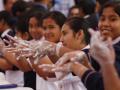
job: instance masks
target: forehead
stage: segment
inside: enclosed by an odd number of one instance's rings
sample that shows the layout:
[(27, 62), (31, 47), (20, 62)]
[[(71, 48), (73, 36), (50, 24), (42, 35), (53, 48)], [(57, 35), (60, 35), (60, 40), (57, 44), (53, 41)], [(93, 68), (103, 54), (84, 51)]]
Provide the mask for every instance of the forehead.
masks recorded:
[(57, 23), (53, 20), (55, 19), (49, 18), (47, 18), (43, 20), (43, 24), (46, 25), (52, 24), (56, 24)]
[(32, 23), (30, 24), (34, 23), (38, 23), (38, 21), (35, 17), (31, 17), (29, 20), (29, 23)]
[(68, 24), (64, 24), (62, 27), (62, 31), (61, 29), (62, 32), (68, 31), (72, 31)]
[(107, 7), (106, 9), (105, 7), (102, 13), (101, 16), (119, 16), (114, 10), (112, 7)]

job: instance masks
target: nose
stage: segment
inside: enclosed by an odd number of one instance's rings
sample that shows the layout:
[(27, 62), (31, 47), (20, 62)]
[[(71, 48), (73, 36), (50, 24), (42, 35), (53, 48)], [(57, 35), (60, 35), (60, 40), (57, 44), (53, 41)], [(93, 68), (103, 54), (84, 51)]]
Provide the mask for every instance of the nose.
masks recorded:
[(107, 19), (103, 21), (102, 24), (102, 25), (107, 26), (111, 25), (110, 24), (110, 21)]
[(45, 33), (49, 33), (49, 29), (47, 27), (45, 30)]

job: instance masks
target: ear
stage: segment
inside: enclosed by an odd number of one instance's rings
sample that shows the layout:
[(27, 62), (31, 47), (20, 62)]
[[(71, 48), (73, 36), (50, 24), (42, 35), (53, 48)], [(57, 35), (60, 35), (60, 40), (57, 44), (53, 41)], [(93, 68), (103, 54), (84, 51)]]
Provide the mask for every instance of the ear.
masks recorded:
[(79, 30), (81, 31), (77, 32), (76, 37), (77, 40), (80, 40), (83, 36), (83, 30)]

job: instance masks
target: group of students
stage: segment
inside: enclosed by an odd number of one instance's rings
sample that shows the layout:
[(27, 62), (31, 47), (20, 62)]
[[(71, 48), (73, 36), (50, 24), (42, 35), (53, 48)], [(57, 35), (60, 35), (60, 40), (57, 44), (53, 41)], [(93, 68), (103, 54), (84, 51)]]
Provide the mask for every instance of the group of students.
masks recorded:
[(120, 31), (120, 2), (107, 2), (101, 9), (99, 15), (98, 28), (99, 29), (95, 31), (90, 29), (92, 25), (90, 25), (85, 17), (84, 18), (76, 16), (65, 19), (67, 18), (61, 13), (57, 11), (52, 11), (48, 12), (42, 8), (34, 7), (30, 9), (25, 13), (20, 15), (17, 21), (15, 29), (16, 36), (12, 30), (13, 25), (9, 13), (5, 11), (0, 11), (0, 28), (1, 32), (6, 31), (3, 33), (1, 33), (0, 48), (0, 55), (1, 53), (0, 62), (0, 69), (4, 71), (5, 73), (6, 80), (13, 84), (16, 84), (21, 87), (25, 86), (26, 87), (30, 87), (36, 90), (95, 90), (120, 90), (119, 80), (120, 66), (119, 58), (120, 60), (119, 54), (120, 52), (119, 47), (120, 39), (119, 41)]

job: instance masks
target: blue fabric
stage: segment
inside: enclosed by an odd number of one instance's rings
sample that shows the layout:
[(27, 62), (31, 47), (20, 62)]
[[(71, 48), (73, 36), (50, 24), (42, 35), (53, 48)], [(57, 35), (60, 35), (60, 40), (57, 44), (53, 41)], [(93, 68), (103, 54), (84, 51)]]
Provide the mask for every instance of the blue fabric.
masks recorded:
[[(82, 81), (86, 87), (87, 89), (88, 90), (104, 90), (103, 79), (102, 75), (103, 74), (99, 73), (100, 68), (98, 63), (94, 60), (91, 58), (92, 60), (91, 59), (92, 63), (91, 61), (92, 65), (96, 71), (97, 71), (99, 72), (95, 72), (91, 74), (89, 73), (94, 72), (89, 70), (87, 71), (86, 71), (82, 77)], [(120, 40), (118, 43), (114, 45), (114, 47), (116, 55), (115, 66), (119, 76), (120, 76)]]
[(0, 89), (5, 89), (12, 88), (16, 88), (18, 86), (15, 84), (9, 84), (5, 85), (0, 85)]

